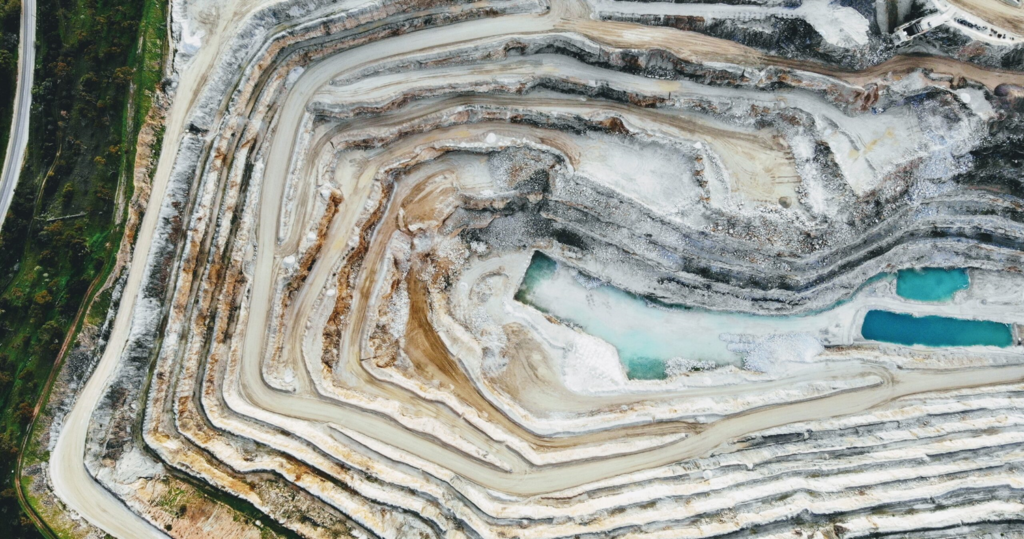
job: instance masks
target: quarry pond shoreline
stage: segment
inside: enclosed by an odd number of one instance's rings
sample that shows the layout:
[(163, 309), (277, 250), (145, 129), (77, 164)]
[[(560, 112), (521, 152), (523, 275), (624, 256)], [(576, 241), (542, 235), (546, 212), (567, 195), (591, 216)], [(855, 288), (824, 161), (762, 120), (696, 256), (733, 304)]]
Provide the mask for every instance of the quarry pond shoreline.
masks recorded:
[[(886, 297), (912, 314), (917, 301), (950, 301), (956, 292), (970, 288), (966, 269), (909, 269), (875, 275), (867, 280), (852, 296), (813, 313), (798, 315), (757, 315), (710, 310), (668, 304), (631, 294), (556, 261), (536, 250), (515, 294), (515, 299), (606, 341), (615, 347), (628, 377), (634, 379), (664, 379), (668, 372), (677, 374), (729, 365), (742, 365), (746, 355), (764, 356), (763, 347), (777, 343), (780, 338), (788, 340), (786, 353), (794, 353), (794, 347), (846, 345), (852, 344), (850, 335), (859, 335), (865, 339), (909, 346), (920, 345), (935, 347), (964, 346), (1011, 346), (1014, 342), (1012, 328), (1009, 323), (901, 313), (865, 308), (865, 297)], [(819, 339), (836, 320), (851, 325), (839, 333), (842, 337), (833, 341)], [(896, 280), (895, 293), (879, 285)], [(838, 310), (851, 312), (844, 316), (832, 312)], [(898, 303), (899, 298), (913, 301)]]

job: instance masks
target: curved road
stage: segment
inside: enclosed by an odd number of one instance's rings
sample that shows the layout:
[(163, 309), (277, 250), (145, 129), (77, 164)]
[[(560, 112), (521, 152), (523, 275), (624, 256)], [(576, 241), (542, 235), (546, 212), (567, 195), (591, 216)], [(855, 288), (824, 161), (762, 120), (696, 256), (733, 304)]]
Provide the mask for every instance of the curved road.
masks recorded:
[(130, 333), (135, 305), (149, 258), (149, 250), (155, 231), (174, 160), (178, 150), (189, 113), (218, 57), (226, 30), (255, 8), (252, 3), (243, 1), (235, 5), (235, 10), (222, 16), (199, 52), (182, 71), (179, 84), (165, 122), (165, 144), (158, 160), (148, 207), (157, 211), (145, 211), (137, 232), (138, 241), (126, 270), (128, 275), (108, 343), (94, 371), (85, 386), (79, 393), (72, 409), (65, 418), (63, 427), (50, 456), (50, 476), (54, 493), (74, 512), (112, 536), (124, 539), (165, 538), (166, 534), (132, 511), (110, 492), (96, 481), (86, 468), (83, 459), (88, 426), (93, 411), (117, 365)]
[(1, 230), (16, 186), (27, 144), (35, 54), (36, 11), (35, 0), (22, 0), (22, 14), (20, 26), (20, 41), (21, 47), (19, 52), (17, 85), (9, 138), (0, 182), (0, 230)]

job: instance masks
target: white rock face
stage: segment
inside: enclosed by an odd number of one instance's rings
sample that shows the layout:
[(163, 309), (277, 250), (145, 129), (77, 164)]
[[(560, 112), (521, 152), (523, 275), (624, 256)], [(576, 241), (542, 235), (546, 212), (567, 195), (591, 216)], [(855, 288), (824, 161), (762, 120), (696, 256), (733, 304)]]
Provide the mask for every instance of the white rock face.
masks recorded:
[(769, 373), (779, 368), (779, 363), (792, 362), (808, 363), (814, 359), (825, 350), (820, 341), (811, 335), (803, 333), (771, 335), (766, 337), (751, 337), (723, 335), (723, 338), (732, 341), (728, 349), (742, 355), (744, 368), (758, 372)]
[(187, 19), (181, 21), (181, 33), (180, 48), (181, 52), (187, 55), (193, 56), (198, 53), (202, 45), (202, 39), (205, 35), (204, 31), (197, 28), (193, 28), (191, 23)]
[(849, 48), (866, 45), (868, 41), (870, 22), (860, 13), (851, 7), (844, 7), (834, 0), (804, 0), (798, 10), (801, 15), (812, 25), (827, 42), (838, 47)]
[(586, 336), (579, 336), (576, 341), (572, 353), (562, 358), (562, 370), (564, 382), (567, 388), (578, 393), (599, 393), (620, 390), (628, 383), (618, 356), (613, 347), (598, 339)]

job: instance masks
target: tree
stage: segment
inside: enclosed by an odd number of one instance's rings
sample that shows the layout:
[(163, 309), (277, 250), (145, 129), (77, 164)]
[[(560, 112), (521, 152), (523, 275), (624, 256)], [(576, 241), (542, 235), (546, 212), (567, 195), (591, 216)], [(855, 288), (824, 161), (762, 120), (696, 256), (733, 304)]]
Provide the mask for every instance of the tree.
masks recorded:
[(48, 290), (44, 290), (31, 299), (36, 302), (37, 305), (44, 306), (48, 305), (53, 302), (53, 298)]
[(9, 302), (11, 306), (16, 307), (20, 307), (24, 305), (24, 301), (26, 295), (24, 290), (18, 287), (14, 287), (9, 293), (7, 297)]
[(66, 63), (62, 61), (58, 61), (50, 65), (50, 67), (58, 80), (62, 80), (66, 78), (71, 72), (71, 67)]
[(36, 295), (32, 300), (38, 305), (44, 307), (52, 303), (53, 299), (51, 295), (47, 290), (43, 290)]
[(60, 203), (63, 209), (67, 209), (74, 197), (75, 190), (72, 183), (67, 183), (61, 192), (60, 197)]
[(34, 415), (34, 409), (32, 405), (26, 401), (22, 401), (17, 407), (14, 415), (19, 422), (25, 427)]
[(126, 66), (115, 69), (113, 76), (113, 79), (116, 84), (124, 85), (131, 81), (134, 74), (134, 69)]
[(8, 50), (4, 50), (0, 49), (0, 69), (10, 71), (14, 71), (16, 67), (16, 60), (12, 54)]
[(59, 338), (63, 332), (63, 330), (59, 324), (55, 321), (52, 320), (47, 322), (39, 329), (38, 336), (41, 343), (45, 343), (45, 347), (52, 348), (59, 343)]

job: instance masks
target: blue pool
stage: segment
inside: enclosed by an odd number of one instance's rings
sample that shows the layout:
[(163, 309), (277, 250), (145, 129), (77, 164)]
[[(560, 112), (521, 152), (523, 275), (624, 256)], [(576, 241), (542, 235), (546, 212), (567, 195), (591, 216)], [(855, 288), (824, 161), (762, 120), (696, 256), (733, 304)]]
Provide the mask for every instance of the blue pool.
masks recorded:
[[(718, 365), (743, 365), (744, 356), (740, 349), (729, 344), (736, 335), (753, 338), (789, 334), (823, 335), (836, 330), (836, 320), (844, 320), (846, 324), (856, 324), (855, 307), (843, 300), (819, 312), (789, 316), (764, 316), (660, 304), (610, 285), (584, 276), (538, 251), (534, 255), (514, 298), (615, 347), (628, 377), (632, 379), (665, 379), (667, 362), (675, 358), (711, 362)], [(919, 317), (872, 309), (867, 315), (861, 328), (863, 338), (905, 345), (958, 346), (984, 345), (1007, 346), (1012, 345), (1012, 333), (1008, 324), (931, 316)], [(900, 296), (910, 299), (933, 301), (947, 299), (969, 284), (966, 271), (933, 269), (901, 271), (897, 277)], [(881, 274), (869, 280), (892, 278), (890, 274)]]
[(923, 345), (936, 347), (949, 346), (969, 346), (984, 345), (1004, 347), (1011, 345), (1013, 340), (1010, 325), (988, 321), (979, 321), (933, 316), (916, 317), (911, 315), (871, 309), (866, 315), (861, 330), (863, 337), (867, 339), (904, 345)]
[(720, 336), (735, 333), (758, 335), (799, 332), (818, 332), (827, 322), (815, 323), (815, 317), (763, 316), (663, 305), (607, 284), (582, 278), (575, 270), (562, 265), (540, 252), (536, 252), (515, 296), (516, 301), (529, 305), (612, 345), (616, 350), (629, 378), (650, 380), (666, 378), (666, 362), (676, 357), (725, 365), (741, 365), (743, 356), (729, 349), (729, 343)]
[(660, 380), (666, 378), (666, 366), (665, 361), (659, 358), (655, 358), (639, 356), (626, 356), (624, 363), (628, 378), (638, 380)]
[(899, 271), (897, 275), (897, 294), (902, 298), (920, 301), (938, 302), (951, 300), (957, 291), (967, 289), (970, 284), (968, 273), (965, 269), (920, 268)]

